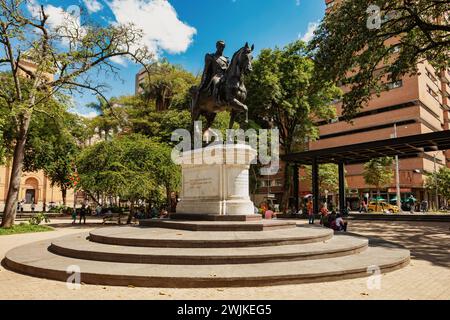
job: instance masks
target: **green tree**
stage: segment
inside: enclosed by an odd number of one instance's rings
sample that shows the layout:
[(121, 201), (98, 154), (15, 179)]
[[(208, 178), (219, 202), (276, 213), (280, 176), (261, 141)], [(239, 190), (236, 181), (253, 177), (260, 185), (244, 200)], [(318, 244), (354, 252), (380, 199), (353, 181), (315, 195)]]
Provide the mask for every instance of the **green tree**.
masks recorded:
[(310, 44), (310, 48), (317, 64), (317, 71), (318, 77), (347, 85), (350, 90), (343, 96), (343, 114), (349, 119), (357, 113), (371, 97), (373, 93), (379, 93), (387, 88), (387, 83), (400, 79), (404, 75), (417, 73), (417, 64), (426, 59), (439, 71), (448, 67), (450, 63), (450, 21), (447, 13), (450, 11), (450, 1), (442, 1), (418, 0), (413, 1), (397, 0), (378, 0), (369, 2), (357, 0), (346, 0), (335, 4), (323, 20)]
[[(263, 128), (278, 128), (280, 133), (280, 144), (284, 153), (289, 153), (304, 148), (306, 139), (315, 139), (318, 135), (318, 129), (315, 123), (320, 119), (329, 119), (334, 117), (336, 111), (332, 102), (341, 96), (341, 91), (329, 82), (321, 83), (314, 78), (315, 62), (307, 56), (305, 42), (297, 41), (281, 49), (263, 49), (253, 66), (253, 71), (249, 77), (248, 84), (248, 101), (250, 117)], [(285, 171), (285, 181), (282, 207), (286, 207), (291, 193), (292, 168), (288, 167)]]
[[(10, 1), (0, 1), (0, 67), (10, 72), (1, 75), (0, 99), (7, 105), (7, 111), (16, 130), (12, 145), (12, 167), (11, 178), (1, 227), (11, 227), (14, 223), (26, 145), (31, 121), (37, 112), (48, 113), (48, 102), (62, 92), (73, 92), (79, 90), (91, 90), (101, 95), (105, 85), (93, 79), (93, 74), (100, 78), (96, 72), (113, 73), (118, 69), (109, 58), (127, 56), (147, 66), (153, 57), (148, 49), (141, 44), (142, 32), (132, 25), (115, 24), (104, 27), (90, 23), (87, 18), (82, 27), (77, 18), (68, 14), (60, 26), (49, 25), (49, 16), (44, 7), (34, 7), (34, 3), (22, 0), (12, 0)], [(24, 61), (28, 61), (34, 67), (27, 67)], [(34, 10), (27, 10), (31, 6)]]
[(438, 194), (442, 195), (445, 200), (450, 200), (450, 168), (442, 167), (436, 173), (429, 173), (426, 182), (426, 187), (434, 193), (436, 193), (436, 185)]
[(384, 157), (380, 158), (376, 158), (371, 160), (364, 165), (364, 170), (363, 175), (365, 182), (369, 185), (375, 186), (377, 191), (377, 207), (379, 202), (381, 188), (391, 183), (393, 178), (394, 174), (392, 167), (393, 163), (393, 158), (389, 157)]
[[(319, 192), (327, 198), (329, 192), (334, 193), (338, 192), (339, 188), (339, 177), (338, 166), (334, 164), (323, 164), (319, 166)], [(306, 176), (302, 179), (308, 181), (312, 181), (312, 171), (311, 166), (306, 166), (305, 168)]]
[(123, 136), (116, 136), (111, 140), (98, 143), (83, 150), (78, 159), (77, 164), (81, 188), (91, 194), (103, 193), (113, 197), (118, 197), (122, 200), (128, 200), (130, 208), (129, 224), (134, 214), (134, 207), (139, 200), (145, 200), (151, 203), (158, 202), (164, 192), (169, 197), (170, 191), (177, 191), (181, 178), (180, 168), (171, 161), (171, 150), (167, 145), (159, 143), (138, 134), (132, 134)]
[(103, 138), (106, 142), (113, 134), (117, 134), (119, 132), (121, 119), (117, 114), (116, 105), (108, 101), (104, 98), (100, 96), (97, 97), (97, 102), (88, 103), (87, 107), (94, 110), (99, 114), (90, 121), (90, 128), (92, 132), (97, 132), (99, 136)]
[(165, 111), (172, 108), (185, 109), (189, 109), (190, 98), (189, 89), (197, 82), (197, 78), (180, 66), (170, 64), (166, 61), (156, 62), (148, 67), (149, 71), (146, 80), (141, 84), (144, 99), (148, 101), (153, 100), (155, 103), (156, 111)]
[(25, 150), (24, 165), (24, 170), (29, 172), (33, 171), (42, 170), (49, 179), (52, 186), (58, 186), (62, 193), (63, 204), (66, 206), (67, 190), (75, 187), (75, 159), (80, 150), (81, 141), (78, 139), (85, 139), (81, 132), (84, 130), (84, 122), (77, 116), (68, 112), (64, 112), (60, 117), (49, 119), (40, 115), (36, 115), (32, 120)]

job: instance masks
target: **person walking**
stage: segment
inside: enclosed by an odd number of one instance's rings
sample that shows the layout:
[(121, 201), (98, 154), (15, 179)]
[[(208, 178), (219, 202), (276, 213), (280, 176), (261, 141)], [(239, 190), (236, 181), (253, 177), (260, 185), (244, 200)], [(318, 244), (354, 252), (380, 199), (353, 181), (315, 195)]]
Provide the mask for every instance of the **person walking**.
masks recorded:
[(415, 198), (411, 195), (408, 200), (408, 202), (410, 209), (410, 213), (414, 215), (415, 205), (416, 207)]
[(307, 206), (309, 220), (309, 224), (314, 224), (314, 213), (312, 200), (309, 200)]
[(421, 212), (424, 213), (428, 212), (428, 204), (427, 200), (423, 200), (421, 204)]
[(32, 213), (36, 212), (35, 211), (35, 203), (33, 202), (32, 201), (31, 208)]
[(328, 225), (328, 218), (329, 212), (327, 208), (327, 206), (323, 205), (320, 211), (321, 214), (320, 223), (322, 226), (327, 227)]
[(362, 213), (364, 211), (366, 214), (367, 212), (367, 205), (365, 201), (365, 199), (362, 199), (360, 203), (359, 213)]
[(79, 223), (80, 225), (83, 218), (83, 224), (86, 224), (86, 218), (87, 210), (85, 204), (83, 204), (80, 210), (80, 216)]
[(71, 213), (72, 220), (72, 224), (75, 224), (76, 222), (77, 217), (77, 213), (75, 209), (73, 209)]

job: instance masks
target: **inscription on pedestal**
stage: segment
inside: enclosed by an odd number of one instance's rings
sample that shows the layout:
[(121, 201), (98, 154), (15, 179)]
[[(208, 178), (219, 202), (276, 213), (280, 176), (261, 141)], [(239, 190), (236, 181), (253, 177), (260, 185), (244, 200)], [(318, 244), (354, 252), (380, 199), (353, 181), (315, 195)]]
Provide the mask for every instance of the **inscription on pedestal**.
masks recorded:
[(210, 168), (206, 169), (190, 168), (183, 171), (183, 179), (184, 183), (183, 188), (185, 197), (191, 198), (214, 197), (219, 197), (219, 176), (217, 170), (211, 170)]

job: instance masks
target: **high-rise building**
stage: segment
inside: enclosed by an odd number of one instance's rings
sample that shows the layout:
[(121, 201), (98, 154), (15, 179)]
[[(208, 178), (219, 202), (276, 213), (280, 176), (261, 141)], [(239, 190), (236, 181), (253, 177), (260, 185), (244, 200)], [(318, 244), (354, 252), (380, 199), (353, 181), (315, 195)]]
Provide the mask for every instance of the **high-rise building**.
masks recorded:
[[(319, 149), (393, 138), (395, 134), (399, 137), (439, 131), (449, 129), (450, 68), (443, 72), (435, 70), (427, 61), (418, 65), (419, 74), (411, 76), (406, 76), (399, 80), (389, 84), (390, 90), (382, 92), (380, 96), (374, 95), (355, 117), (352, 123), (345, 122), (340, 116), (342, 112), (341, 104), (337, 103), (338, 117), (332, 121), (319, 123), (320, 127), (320, 139), (310, 143), (310, 150)], [(426, 174), (431, 173), (443, 166), (450, 166), (450, 151), (442, 152), (428, 153), (421, 157), (400, 160), (400, 186), (402, 198), (411, 195), (415, 196), (419, 200), (423, 199), (433, 202), (432, 194), (425, 189)], [(348, 165), (346, 169), (346, 178), (349, 190), (346, 198), (354, 208), (358, 205), (358, 199), (374, 192), (375, 188), (366, 184), (363, 177), (363, 165)], [(387, 199), (395, 197), (396, 191), (395, 178), (392, 182), (383, 192), (383, 197)], [(340, 0), (326, 0), (327, 11)], [(304, 192), (309, 192), (308, 185), (301, 185)], [(391, 44), (395, 45), (396, 40), (392, 39)]]

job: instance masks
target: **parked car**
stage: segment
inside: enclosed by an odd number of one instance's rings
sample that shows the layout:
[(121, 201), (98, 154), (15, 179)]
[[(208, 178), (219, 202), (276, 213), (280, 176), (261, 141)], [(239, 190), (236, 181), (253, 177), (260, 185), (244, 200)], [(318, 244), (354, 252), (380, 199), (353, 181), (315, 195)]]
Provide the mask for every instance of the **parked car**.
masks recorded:
[(371, 201), (368, 206), (368, 211), (371, 212), (384, 212), (387, 210), (392, 213), (397, 213), (400, 211), (398, 206), (389, 204), (380, 200), (378, 203), (375, 201)]

